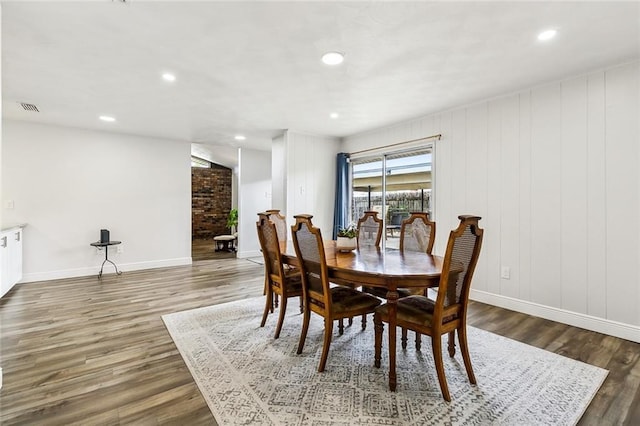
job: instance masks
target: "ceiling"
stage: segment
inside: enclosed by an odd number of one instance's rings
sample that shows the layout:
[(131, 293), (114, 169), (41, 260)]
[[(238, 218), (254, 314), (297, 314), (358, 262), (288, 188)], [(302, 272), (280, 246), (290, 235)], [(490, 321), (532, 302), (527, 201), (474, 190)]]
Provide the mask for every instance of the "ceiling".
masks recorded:
[[(2, 2), (2, 76), (3, 116), (14, 119), (193, 142), (196, 151), (222, 164), (234, 167), (239, 147), (270, 150), (271, 138), (289, 129), (306, 133), (343, 137), (612, 65), (640, 58), (640, 2), (629, 2), (217, 2), (157, 2), (100, 0), (88, 2)], [(345, 52), (345, 63), (334, 68), (321, 63), (320, 56), (327, 51)], [(539, 42), (535, 36), (547, 27), (559, 30), (556, 38), (546, 43)], [(168, 70), (178, 77), (174, 83), (164, 82), (160, 75)], [(24, 111), (19, 102), (35, 104), (40, 112)], [(98, 115), (112, 115), (117, 121), (109, 124), (98, 120)], [(235, 141), (236, 134), (246, 135), (246, 141)], [(333, 112), (340, 114), (336, 120), (328, 116)]]

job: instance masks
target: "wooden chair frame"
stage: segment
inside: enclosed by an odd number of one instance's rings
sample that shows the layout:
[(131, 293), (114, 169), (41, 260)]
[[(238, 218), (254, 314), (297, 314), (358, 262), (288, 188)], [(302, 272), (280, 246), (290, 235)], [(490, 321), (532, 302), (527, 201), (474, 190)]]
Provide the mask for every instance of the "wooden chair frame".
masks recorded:
[[(300, 311), (303, 312), (303, 300), (301, 276), (299, 271), (285, 269), (280, 250), (277, 229), (275, 225), (269, 218), (268, 213), (258, 213), (259, 219), (256, 224), (258, 236), (263, 253), (265, 270), (265, 290), (266, 296), (265, 307), (260, 326), (264, 327), (269, 312), (273, 312), (274, 300), (279, 294), (282, 300), (274, 338), (279, 338), (282, 327), (287, 306), (288, 299), (292, 297), (300, 297)], [(264, 232), (263, 227), (269, 228), (272, 233), (273, 237), (272, 241), (268, 241)]]
[(432, 251), (435, 240), (436, 230), (436, 223), (429, 220), (428, 214), (425, 212), (411, 212), (409, 218), (403, 220), (401, 227), (400, 242), (400, 250), (403, 251), (405, 250), (405, 234), (407, 226), (412, 224), (416, 221), (421, 221), (430, 229), (430, 233), (429, 240), (426, 250), (426, 254), (432, 254)]
[[(304, 313), (303, 326), (297, 351), (298, 354), (302, 353), (308, 331), (311, 311), (324, 318), (324, 339), (322, 353), (318, 371), (324, 371), (332, 338), (333, 326), (333, 321), (373, 312), (374, 308), (380, 303), (378, 299), (345, 286), (331, 287), (330, 283), (323, 242), (320, 229), (313, 226), (311, 222), (312, 215), (295, 215), (296, 222), (291, 228), (294, 247), (302, 275), (302, 286), (304, 302)], [(372, 306), (368, 308), (354, 308), (336, 312), (333, 307), (333, 292), (339, 289), (348, 292), (359, 298), (365, 297), (369, 298)], [(315, 237), (319, 258), (318, 262), (305, 259), (299, 244), (298, 233), (303, 227)], [(311, 274), (320, 278), (322, 291), (313, 290), (308, 278)]]
[[(476, 380), (473, 370), (468, 350), (466, 323), (467, 309), (471, 282), (482, 244), (483, 230), (478, 227), (479, 216), (464, 215), (459, 217), (460, 223), (458, 227), (450, 233), (437, 295), (435, 302), (430, 326), (404, 320), (398, 315), (397, 326), (405, 328), (431, 336), (433, 354), (438, 378), (442, 394), (445, 400), (451, 400), (445, 375), (442, 354), (442, 335), (449, 334), (448, 352), (451, 357), (455, 356), (454, 335), (456, 330), (465, 367), (470, 383), (476, 384)], [(468, 231), (476, 237), (466, 271), (456, 272), (457, 262), (453, 257), (457, 239)], [(375, 333), (375, 366), (380, 367), (383, 324), (386, 313), (383, 306), (377, 309), (374, 315)], [(416, 298), (428, 299), (424, 296), (412, 296), (408, 298), (399, 300), (397, 308), (399, 313), (403, 308), (403, 304), (409, 304), (409, 299)], [(460, 294), (456, 295), (451, 289), (456, 290), (456, 283), (460, 273), (464, 273)]]
[(375, 241), (375, 246), (379, 248), (381, 240), (384, 226), (382, 219), (378, 217), (378, 211), (365, 211), (362, 217), (359, 218), (357, 224), (358, 234), (357, 243), (359, 249), (361, 244), (360, 231), (362, 224), (366, 223), (370, 218), (378, 224), (378, 229)]

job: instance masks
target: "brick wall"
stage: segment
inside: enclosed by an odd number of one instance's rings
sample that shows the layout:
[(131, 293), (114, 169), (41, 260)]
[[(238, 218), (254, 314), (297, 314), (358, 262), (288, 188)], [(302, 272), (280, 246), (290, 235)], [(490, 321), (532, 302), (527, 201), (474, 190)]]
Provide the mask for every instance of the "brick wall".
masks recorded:
[(211, 168), (192, 168), (192, 239), (212, 239), (215, 235), (228, 234), (229, 230), (226, 226), (227, 217), (232, 205), (232, 170), (225, 167), (213, 164)]

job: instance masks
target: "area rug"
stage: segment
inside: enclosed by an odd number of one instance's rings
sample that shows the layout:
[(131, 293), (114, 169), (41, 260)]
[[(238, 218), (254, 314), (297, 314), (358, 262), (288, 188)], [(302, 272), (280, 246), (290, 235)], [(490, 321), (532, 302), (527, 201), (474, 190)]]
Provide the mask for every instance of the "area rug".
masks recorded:
[(317, 373), (323, 334), (323, 320), (313, 313), (304, 351), (301, 355), (295, 354), (302, 320), (297, 299), (290, 301), (280, 339), (272, 339), (278, 313), (270, 315), (264, 328), (259, 328), (264, 298), (254, 298), (162, 316), (165, 324), (217, 422), (222, 425), (489, 425), (575, 425), (607, 375), (608, 371), (471, 327), (468, 331), (471, 356), (478, 385), (469, 384), (460, 353), (453, 358), (445, 354), (445, 370), (453, 402), (448, 403), (442, 399), (435, 371), (429, 339), (424, 337), (421, 351), (416, 351), (412, 341), (404, 352), (398, 344), (397, 366), (398, 384), (396, 393), (388, 390), (388, 345), (383, 346), (382, 368), (373, 367), (374, 352), (372, 319), (369, 315), (369, 326), (362, 332), (359, 319), (340, 336), (336, 326), (325, 372)]

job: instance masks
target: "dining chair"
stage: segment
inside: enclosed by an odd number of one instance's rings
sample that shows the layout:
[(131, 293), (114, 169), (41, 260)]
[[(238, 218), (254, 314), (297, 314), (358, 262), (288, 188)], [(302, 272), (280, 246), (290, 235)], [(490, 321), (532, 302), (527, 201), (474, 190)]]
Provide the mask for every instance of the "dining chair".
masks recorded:
[(435, 239), (436, 227), (436, 223), (429, 220), (427, 212), (411, 212), (410, 216), (402, 222), (400, 236), (400, 251), (416, 251), (425, 252), (431, 255)]
[(269, 312), (273, 312), (274, 301), (273, 300), (276, 295), (280, 296), (282, 300), (274, 338), (279, 338), (283, 323), (286, 311), (288, 299), (292, 297), (300, 297), (300, 312), (303, 312), (303, 300), (302, 283), (300, 271), (285, 269), (282, 259), (276, 225), (270, 220), (267, 213), (259, 213), (259, 219), (257, 223), (257, 231), (264, 259), (266, 287), (266, 296), (265, 307), (260, 326), (264, 328)]
[(320, 229), (312, 225), (312, 215), (295, 215), (296, 222), (292, 227), (292, 238), (302, 277), (302, 286), (304, 302), (304, 313), (303, 326), (297, 351), (298, 354), (302, 353), (308, 331), (311, 312), (318, 314), (324, 318), (324, 339), (322, 353), (318, 370), (320, 372), (324, 371), (332, 338), (333, 321), (373, 312), (376, 307), (382, 302), (377, 298), (345, 286), (330, 286), (325, 251)]
[[(274, 224), (276, 228), (279, 242), (287, 242), (287, 237), (288, 231), (286, 221), (286, 217), (281, 214), (279, 209), (270, 209), (265, 212), (267, 216)], [(273, 299), (274, 306), (277, 308), (278, 307), (279, 299), (278, 294), (274, 294)], [(285, 270), (294, 268), (292, 266), (284, 264)], [(265, 280), (265, 285), (264, 294), (266, 294), (268, 284)]]
[(274, 224), (276, 228), (279, 241), (282, 242), (287, 241), (288, 237), (288, 233), (286, 221), (286, 217), (281, 214), (279, 209), (271, 209), (265, 211), (268, 217)]
[[(378, 211), (365, 211), (362, 217), (358, 219), (357, 225), (358, 233), (358, 248), (371, 247), (380, 247), (383, 229), (383, 223), (382, 219), (378, 218)], [(386, 289), (366, 286), (362, 286), (362, 291), (380, 298), (386, 298), (387, 293)], [(403, 289), (397, 289), (399, 297), (405, 297), (412, 294), (409, 290)], [(366, 324), (366, 314), (362, 314), (362, 323), (364, 327)], [(349, 318), (349, 325), (352, 325), (352, 318)], [(338, 325), (342, 328), (342, 322)]]
[[(425, 252), (431, 255), (435, 240), (436, 230), (436, 222), (430, 221), (427, 212), (411, 212), (409, 218), (402, 220), (400, 235), (400, 251), (412, 251)], [(403, 349), (407, 347), (407, 329), (403, 327), (401, 340)], [(420, 350), (421, 346), (421, 334), (416, 331), (415, 342), (416, 349)], [(426, 294), (428, 288), (421, 291)]]
[(357, 227), (358, 233), (357, 240), (358, 248), (366, 246), (372, 246), (379, 247), (382, 235), (383, 225), (383, 220), (378, 217), (378, 211), (365, 211), (362, 217), (359, 218), (357, 222)]
[[(445, 255), (436, 300), (417, 294), (397, 301), (397, 326), (431, 336), (433, 356), (441, 392), (445, 400), (451, 401), (444, 370), (442, 354), (442, 335), (449, 334), (448, 352), (452, 358), (455, 354), (455, 348), (451, 333), (457, 333), (464, 364), (470, 383), (477, 384), (469, 355), (466, 328), (467, 309), (472, 278), (479, 255), (483, 236), (483, 229), (479, 229), (478, 222), (481, 218), (477, 216), (464, 215), (459, 217), (460, 223), (456, 230), (451, 230)], [(385, 304), (375, 309), (374, 315), (375, 337), (375, 366), (380, 368), (383, 322), (389, 322), (389, 305)]]

